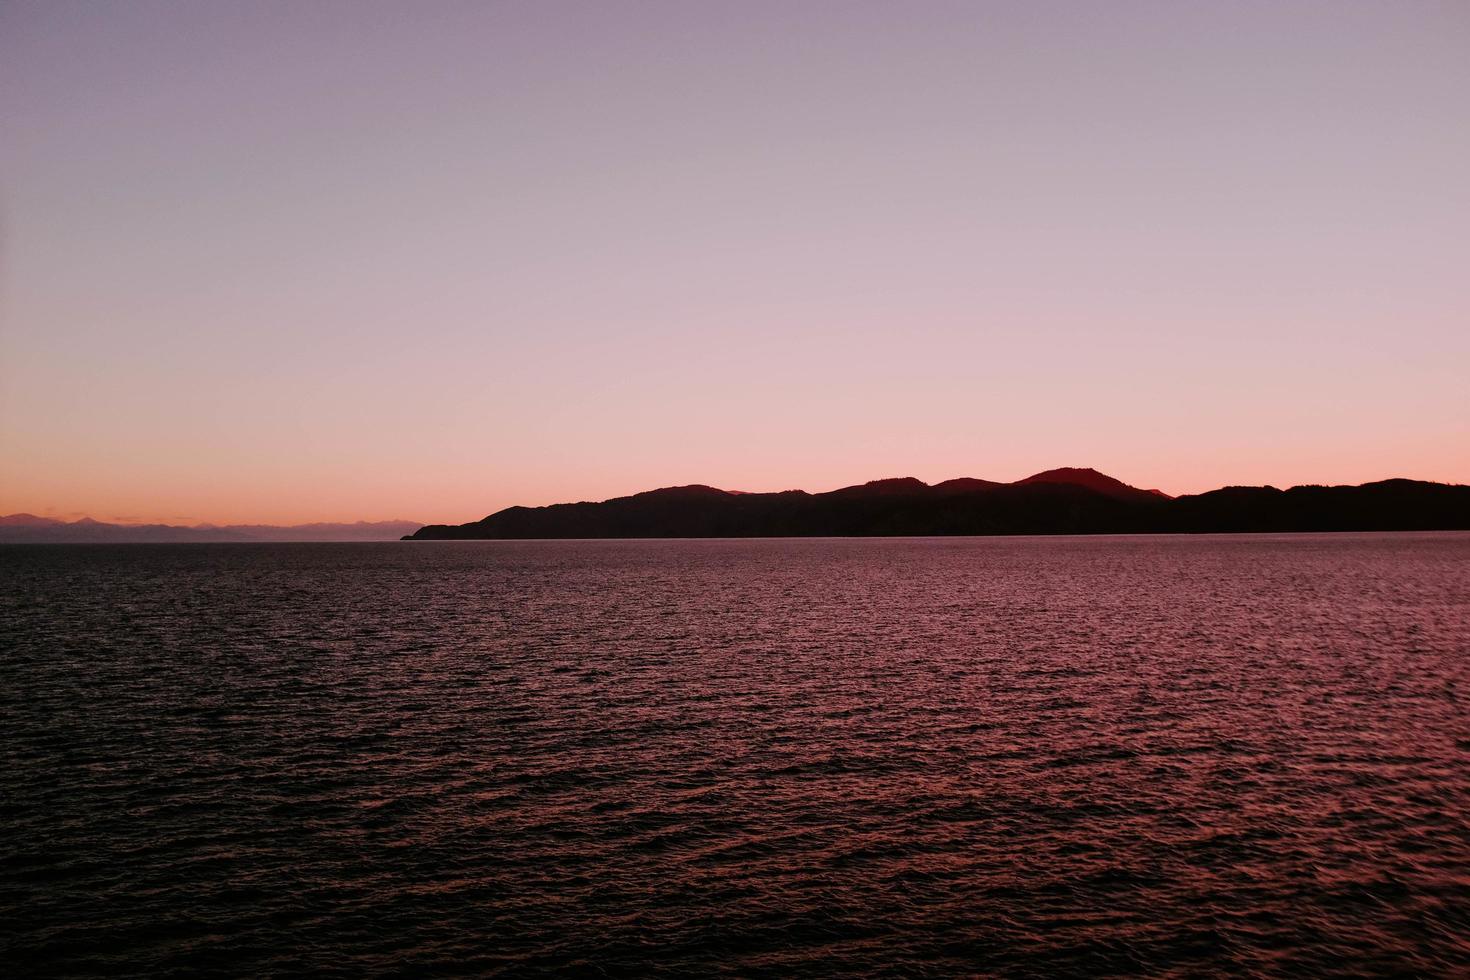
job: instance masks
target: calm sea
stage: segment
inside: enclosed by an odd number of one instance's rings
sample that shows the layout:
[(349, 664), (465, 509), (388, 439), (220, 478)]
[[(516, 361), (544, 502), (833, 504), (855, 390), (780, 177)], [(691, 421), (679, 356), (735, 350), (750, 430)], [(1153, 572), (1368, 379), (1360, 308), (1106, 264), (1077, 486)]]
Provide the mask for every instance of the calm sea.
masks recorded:
[(509, 974), (700, 976), (1199, 973), (1467, 975), (1470, 964), (1470, 534), (1208, 537), (558, 542), (0, 547), (0, 972), (26, 975)]

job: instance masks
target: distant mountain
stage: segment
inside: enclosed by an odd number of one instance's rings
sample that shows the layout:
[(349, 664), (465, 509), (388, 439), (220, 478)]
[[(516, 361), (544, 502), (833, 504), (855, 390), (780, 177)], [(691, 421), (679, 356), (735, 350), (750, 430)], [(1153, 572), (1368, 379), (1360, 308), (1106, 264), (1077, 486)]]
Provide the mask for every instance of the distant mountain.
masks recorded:
[(1357, 486), (1272, 488), (1234, 487), (1174, 499), (1159, 491), (1136, 488), (1092, 469), (1062, 467), (1007, 484), (969, 478), (950, 480), (931, 486), (913, 478), (884, 479), (818, 494), (795, 490), (773, 493), (734, 493), (703, 485), (666, 488), (605, 501), (508, 508), (471, 524), (423, 526), (405, 540), (584, 538), (961, 535), (1470, 529), (1470, 487), (1397, 479)]
[(288, 526), (261, 525), (185, 526), (158, 524), (134, 525), (103, 523), (88, 518), (67, 522), (25, 514), (0, 516), (0, 543), (107, 543), (230, 542), (286, 542), (379, 541), (396, 540), (420, 527), (417, 522), (401, 521), (341, 523), (316, 523)]
[(27, 513), (19, 513), (0, 517), (0, 528), (7, 527), (51, 527), (62, 526), (63, 522), (53, 519), (40, 517)]
[(1150, 502), (1151, 498), (1169, 496), (1157, 490), (1141, 490), (1090, 468), (1072, 468), (1068, 467), (1045, 471), (1018, 481), (1018, 485), (1039, 484), (1043, 483), (1071, 485), (1084, 487), (1115, 499)]

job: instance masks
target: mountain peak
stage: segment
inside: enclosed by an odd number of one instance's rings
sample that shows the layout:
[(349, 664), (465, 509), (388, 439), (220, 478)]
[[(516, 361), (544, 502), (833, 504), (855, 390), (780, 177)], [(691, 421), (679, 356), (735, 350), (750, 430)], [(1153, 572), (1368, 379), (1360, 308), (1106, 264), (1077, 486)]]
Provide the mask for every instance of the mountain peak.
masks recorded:
[(1080, 486), (1108, 496), (1120, 499), (1168, 499), (1167, 495), (1157, 490), (1146, 490), (1134, 487), (1089, 467), (1063, 467), (1041, 472), (1017, 481), (1017, 485), (1042, 484), (1063, 484)]
[(961, 477), (943, 481), (934, 485), (933, 489), (950, 493), (967, 492), (991, 489), (1003, 485), (994, 481), (968, 477)]
[(929, 489), (927, 484), (914, 477), (876, 479), (867, 483), (842, 488), (831, 492), (853, 496), (874, 496), (920, 492)]
[(1060, 467), (1041, 472), (1017, 481), (1017, 483), (1056, 482), (1082, 483), (1101, 480), (1116, 484), (1123, 485), (1120, 481), (1106, 475), (1091, 467)]
[(638, 493), (631, 496), (643, 499), (653, 498), (672, 499), (692, 499), (712, 497), (722, 497), (731, 496), (730, 492), (711, 486), (699, 484), (665, 487)]

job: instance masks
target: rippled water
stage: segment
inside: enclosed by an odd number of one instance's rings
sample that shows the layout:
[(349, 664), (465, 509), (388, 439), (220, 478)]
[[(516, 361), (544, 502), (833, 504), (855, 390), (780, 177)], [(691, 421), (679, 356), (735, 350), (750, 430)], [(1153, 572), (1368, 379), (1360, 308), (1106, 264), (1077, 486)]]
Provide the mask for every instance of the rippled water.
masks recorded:
[(1462, 974), (1470, 964), (1470, 534), (1199, 538), (538, 542), (352, 545), (191, 545), (0, 549), (0, 963), (15, 974), (338, 972), (787, 975), (1174, 972)]

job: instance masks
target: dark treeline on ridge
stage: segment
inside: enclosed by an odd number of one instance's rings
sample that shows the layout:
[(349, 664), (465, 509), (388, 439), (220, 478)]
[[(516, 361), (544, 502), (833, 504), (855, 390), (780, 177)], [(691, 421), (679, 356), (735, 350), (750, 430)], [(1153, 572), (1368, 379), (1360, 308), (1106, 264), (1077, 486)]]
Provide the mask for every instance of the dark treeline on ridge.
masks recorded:
[(796, 490), (773, 493), (739, 493), (698, 485), (660, 489), (605, 501), (508, 508), (471, 524), (425, 526), (405, 540), (588, 538), (884, 536), (1129, 533), (1176, 533), (1470, 529), (1470, 486), (1393, 479), (1356, 486), (1232, 487), (1174, 499), (1157, 491), (1137, 489), (1091, 469), (1052, 470), (1010, 484), (965, 478), (928, 485), (914, 478), (887, 479), (819, 494)]

